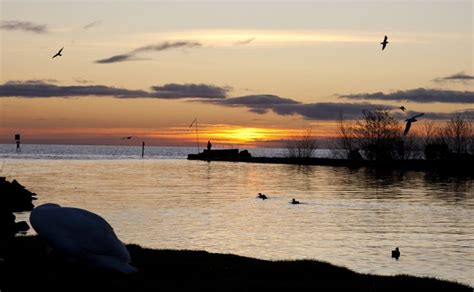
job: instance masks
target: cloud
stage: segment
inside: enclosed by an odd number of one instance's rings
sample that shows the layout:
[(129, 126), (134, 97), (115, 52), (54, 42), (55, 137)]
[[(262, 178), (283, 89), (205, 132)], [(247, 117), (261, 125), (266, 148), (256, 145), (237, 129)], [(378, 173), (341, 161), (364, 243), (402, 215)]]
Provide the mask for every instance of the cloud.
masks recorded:
[(95, 63), (104, 64), (121, 62), (133, 60), (138, 60), (138, 58), (135, 58), (135, 55), (145, 52), (158, 51), (162, 51), (177, 48), (190, 48), (199, 47), (203, 45), (199, 42), (179, 41), (176, 42), (165, 42), (160, 44), (144, 46), (133, 50), (128, 53), (117, 55), (104, 59), (96, 60)]
[(83, 29), (87, 30), (88, 29), (99, 26), (102, 22), (102, 20), (97, 20), (99, 21), (95, 21), (87, 24), (83, 26)]
[(198, 42), (180, 41), (176, 41), (178, 42), (165, 42), (160, 44), (154, 45), (150, 45), (138, 48), (132, 51), (132, 53), (144, 52), (151, 51), (162, 51), (175, 48), (189, 48), (198, 47), (202, 46), (202, 44)]
[(268, 112), (273, 106), (285, 104), (296, 104), (300, 103), (291, 99), (279, 97), (274, 95), (249, 95), (247, 96), (243, 96), (230, 98), (224, 99), (226, 100), (208, 101), (215, 104), (227, 106), (232, 107), (248, 107), (249, 111), (261, 114)]
[(10, 81), (0, 85), (0, 97), (22, 97), (27, 98), (62, 97), (73, 97), (96, 96), (111, 96), (119, 98), (144, 97), (150, 94), (148, 92), (140, 90), (130, 90), (100, 85), (80, 86), (61, 86), (36, 80), (34, 81)]
[(459, 91), (449, 90), (433, 89), (417, 88), (419, 89), (405, 90), (406, 91), (401, 90), (386, 94), (381, 92), (356, 94), (340, 95), (341, 98), (363, 100), (379, 100), (402, 101), (408, 101), (422, 103), (431, 103), (435, 102), (444, 103), (464, 103), (469, 104), (474, 103), (474, 92), (470, 91)]
[(361, 103), (335, 103), (327, 102), (325, 103), (315, 103), (291, 105), (282, 105), (271, 108), (274, 112), (280, 115), (293, 115), (297, 114), (302, 116), (307, 119), (314, 120), (337, 120), (342, 113), (346, 119), (354, 119), (360, 117), (363, 110), (386, 109), (394, 109), (391, 106), (379, 104)]
[(264, 94), (266, 95), (250, 95), (230, 98), (220, 101), (215, 102), (223, 105), (234, 106), (245, 106), (249, 107), (262, 106), (268, 106), (280, 104), (299, 104), (300, 102), (287, 98), (283, 98), (275, 95)]
[(153, 86), (150, 91), (125, 89), (101, 85), (86, 85), (62, 86), (45, 82), (41, 80), (30, 80), (28, 81), (10, 81), (0, 85), (0, 97), (44, 98), (57, 97), (65, 98), (74, 97), (99, 96), (103, 96), (119, 98), (154, 98), (159, 99), (182, 98), (191, 98), (214, 99), (225, 98), (227, 92), (231, 90), (230, 87), (220, 87), (212, 85), (200, 84), (166, 84), (162, 86)]
[(18, 30), (40, 34), (48, 32), (47, 26), (42, 24), (36, 24), (31, 22), (25, 21), (21, 21), (12, 20), (8, 21), (1, 21), (0, 24), (0, 29), (7, 30)]
[(168, 84), (161, 86), (154, 86), (151, 88), (153, 92), (152, 94), (157, 96), (161, 98), (170, 99), (186, 98), (193, 97), (197, 98), (216, 99), (222, 99), (226, 98), (227, 92), (232, 89), (229, 87), (220, 87), (211, 85), (201, 84)]
[[(129, 89), (100, 85), (86, 85), (64, 86), (48, 83), (44, 80), (31, 80), (27, 81), (10, 81), (0, 85), (0, 97), (43, 98), (69, 98), (95, 96), (102, 97), (127, 98), (145, 98), (168, 99), (191, 98), (198, 102), (202, 102), (229, 107), (243, 107), (254, 113), (263, 114), (271, 111), (278, 115), (297, 115), (309, 120), (337, 120), (342, 113), (347, 120), (360, 118), (363, 110), (385, 109), (390, 110), (397, 110), (395, 106), (381, 104), (363, 103), (350, 103), (346, 102), (340, 103), (329, 102), (313, 103), (304, 103), (291, 99), (268, 94), (243, 96), (226, 98), (228, 92), (233, 90), (229, 87), (221, 87), (204, 84), (167, 84), (160, 86), (153, 86), (150, 91)], [(426, 112), (422, 119), (443, 120), (449, 119), (453, 113)], [(474, 119), (474, 108), (457, 112)], [(409, 112), (405, 114), (394, 112), (395, 117), (402, 120), (416, 112)]]
[(272, 111), (279, 115), (299, 115), (307, 119), (320, 120), (336, 120), (342, 112), (347, 119), (359, 117), (363, 109), (366, 110), (381, 108), (386, 109), (393, 109), (393, 106), (365, 103), (302, 103), (294, 100), (273, 95), (249, 95), (240, 97), (228, 98), (223, 100), (203, 101), (206, 102), (224, 106), (235, 107), (246, 107), (252, 112), (262, 114)]
[(253, 37), (245, 40), (235, 42), (234, 45), (245, 45), (249, 44), (255, 40), (257, 38)]
[[(251, 37), (258, 41), (259, 46), (304, 46), (320, 44), (326, 44), (343, 43), (350, 44), (363, 43), (372, 44), (380, 42), (381, 33), (376, 31), (369, 32), (365, 31), (343, 30), (332, 30), (294, 29), (210, 29), (204, 29), (192, 28), (190, 29), (169, 31), (157, 34), (161, 38), (169, 40), (198, 39), (207, 44), (211, 44), (215, 46), (223, 45), (221, 46), (235, 45), (240, 42), (246, 43)], [(428, 34), (397, 33), (397, 44), (406, 43), (417, 43), (445, 37), (444, 35)]]
[(104, 59), (96, 60), (95, 63), (104, 64), (121, 62), (133, 60), (136, 60), (136, 58), (132, 58), (135, 56), (132, 54), (123, 54), (121, 55), (117, 55)]
[[(390, 105), (366, 103), (335, 103), (331, 102), (311, 103), (302, 103), (294, 100), (273, 95), (251, 95), (247, 96), (236, 97), (220, 100), (199, 100), (199, 102), (205, 102), (223, 106), (234, 107), (245, 107), (251, 112), (262, 114), (272, 111), (276, 114), (284, 116), (289, 115), (298, 115), (309, 120), (337, 120), (342, 113), (345, 119), (351, 120), (360, 118), (364, 110), (374, 110), (378, 109), (393, 110), (398, 110), (398, 107)], [(425, 112), (424, 119), (441, 120), (445, 120), (450, 119), (453, 113)], [(395, 112), (394, 116), (402, 121), (407, 117), (420, 112), (409, 112), (405, 114)], [(468, 117), (474, 118), (474, 109), (460, 111), (458, 112)]]
[[(445, 113), (435, 112), (428, 112), (422, 117), (423, 119), (434, 120), (446, 120), (451, 119), (454, 113), (458, 113), (469, 119), (474, 119), (474, 109), (466, 109), (468, 110), (464, 110), (458, 111)], [(407, 115), (411, 116), (411, 112)]]
[(459, 82), (466, 83), (474, 80), (474, 76), (466, 74), (465, 72), (460, 72), (449, 76), (436, 78), (431, 81), (438, 83), (451, 82)]

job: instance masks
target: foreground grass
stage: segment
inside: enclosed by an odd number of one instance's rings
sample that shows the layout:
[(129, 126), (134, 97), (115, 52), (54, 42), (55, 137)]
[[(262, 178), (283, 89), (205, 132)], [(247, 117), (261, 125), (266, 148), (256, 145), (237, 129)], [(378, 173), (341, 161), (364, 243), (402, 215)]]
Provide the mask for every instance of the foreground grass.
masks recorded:
[(138, 273), (131, 275), (121, 275), (98, 270), (82, 265), (69, 263), (54, 255), (48, 256), (45, 243), (37, 237), (18, 237), (11, 240), (3, 256), (5, 260), (0, 266), (0, 291), (7, 291), (177, 291), (329, 291), (333, 290), (352, 291), (400, 291), (404, 290), (425, 291), (473, 291), (470, 287), (455, 283), (429, 278), (422, 278), (404, 275), (394, 276), (380, 276), (361, 274), (323, 262), (305, 260), (299, 261), (269, 261), (224, 254), (214, 254), (202, 251), (152, 250), (135, 245), (128, 245), (133, 265), (139, 269)]

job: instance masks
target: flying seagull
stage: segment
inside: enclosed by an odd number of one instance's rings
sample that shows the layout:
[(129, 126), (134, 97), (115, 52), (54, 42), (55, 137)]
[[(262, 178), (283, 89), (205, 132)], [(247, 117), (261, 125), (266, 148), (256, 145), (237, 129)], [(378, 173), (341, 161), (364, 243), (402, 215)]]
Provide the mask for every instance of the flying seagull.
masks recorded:
[(404, 106), (400, 106), (399, 109), (401, 109), (403, 111), (407, 110), (406, 109)]
[(411, 127), (411, 125), (412, 123), (417, 121), (417, 119), (416, 118), (424, 115), (424, 113), (421, 113), (405, 120), (406, 124), (405, 130), (404, 131), (404, 135), (407, 135)]
[(62, 56), (61, 53), (64, 47), (60, 49), (52, 58), (59, 57), (57, 56)]
[(385, 35), (383, 42), (379, 43), (382, 44), (382, 50), (384, 50), (386, 46), (389, 42), (387, 41), (388, 37)]
[(128, 139), (130, 139), (134, 137), (135, 136), (127, 136), (122, 138), (121, 139), (121, 140)]
[(56, 204), (47, 203), (33, 209), (30, 214), (30, 222), (37, 234), (46, 241), (48, 245), (66, 258), (92, 265), (99, 268), (124, 273), (131, 273), (138, 270), (129, 264), (131, 260), (130, 255), (126, 247), (117, 237), (112, 227), (103, 218), (96, 214), (83, 209), (67, 207), (62, 207)]

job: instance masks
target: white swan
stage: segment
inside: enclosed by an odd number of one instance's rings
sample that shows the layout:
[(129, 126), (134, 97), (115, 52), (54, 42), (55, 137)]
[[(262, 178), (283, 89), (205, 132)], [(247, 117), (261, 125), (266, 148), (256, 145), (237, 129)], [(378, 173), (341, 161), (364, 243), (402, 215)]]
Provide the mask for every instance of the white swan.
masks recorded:
[(66, 256), (79, 261), (84, 261), (98, 267), (111, 270), (127, 273), (135, 272), (137, 269), (129, 264), (131, 260), (130, 255), (124, 244), (118, 239), (114, 232), (112, 227), (100, 216), (91, 212), (78, 208), (62, 207), (56, 204), (44, 204), (33, 209), (30, 215), (30, 223), (39, 236), (45, 239), (51, 247)]

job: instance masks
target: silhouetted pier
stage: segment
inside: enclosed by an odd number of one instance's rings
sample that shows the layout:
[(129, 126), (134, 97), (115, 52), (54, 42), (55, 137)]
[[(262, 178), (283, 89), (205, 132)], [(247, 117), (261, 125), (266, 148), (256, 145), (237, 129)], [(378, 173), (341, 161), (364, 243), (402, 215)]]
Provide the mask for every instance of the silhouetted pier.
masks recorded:
[(188, 160), (204, 160), (209, 161), (213, 160), (222, 161), (240, 161), (251, 158), (250, 154), (247, 150), (239, 151), (239, 149), (224, 149), (212, 150), (206, 149), (198, 154), (188, 154)]
[(471, 157), (466, 157), (462, 159), (432, 160), (417, 159), (403, 160), (372, 160), (320, 158), (300, 158), (278, 157), (252, 157), (247, 150), (240, 151), (237, 149), (227, 149), (225, 150), (205, 150), (198, 154), (188, 154), (188, 160), (219, 161), (255, 163), (280, 164), (307, 165), (357, 168), (364, 167), (382, 169), (425, 171), (429, 171), (458, 174), (474, 176), (474, 159)]

